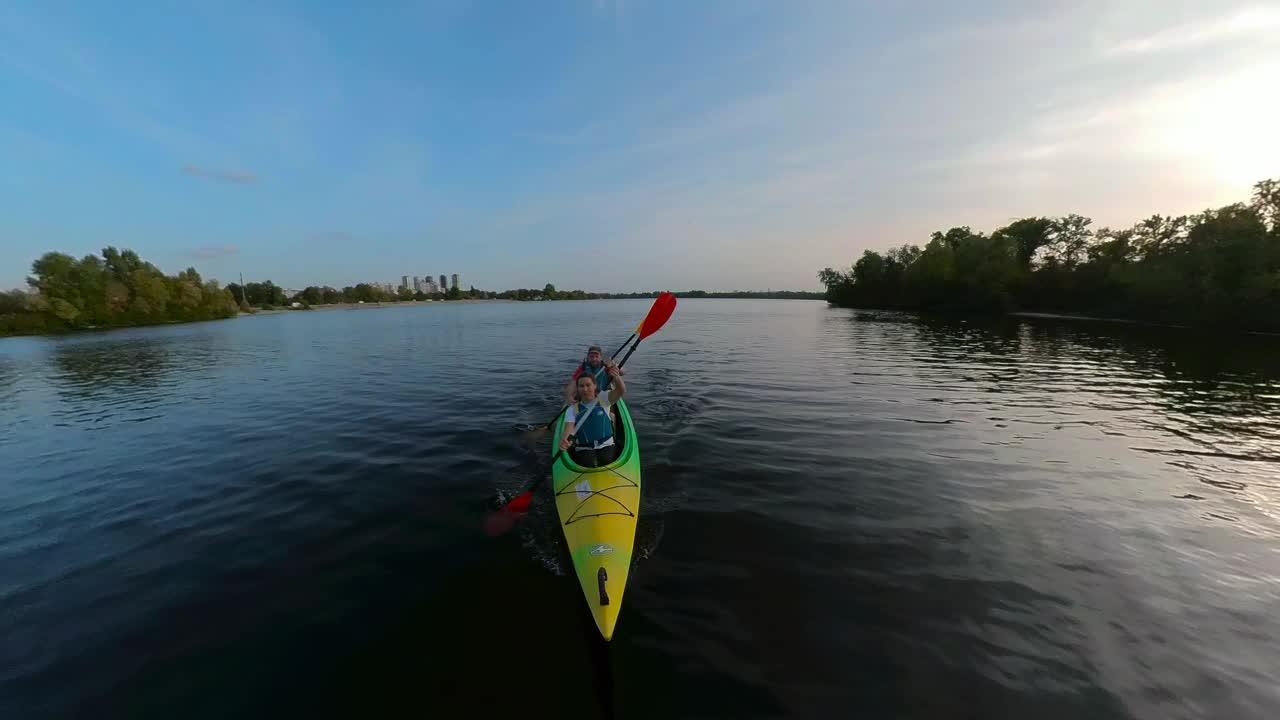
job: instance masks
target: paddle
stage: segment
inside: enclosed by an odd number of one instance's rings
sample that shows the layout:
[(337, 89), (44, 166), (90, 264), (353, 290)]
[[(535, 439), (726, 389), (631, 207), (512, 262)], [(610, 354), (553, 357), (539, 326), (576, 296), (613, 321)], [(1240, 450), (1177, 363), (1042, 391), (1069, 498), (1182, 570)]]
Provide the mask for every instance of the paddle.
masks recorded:
[(527, 511), (532, 500), (534, 492), (550, 474), (556, 463), (565, 452), (563, 448), (554, 453), (546, 470), (541, 471), (536, 479), (520, 494), (507, 503), (503, 507), (487, 516), (482, 524), (487, 535), (494, 536), (504, 534), (512, 528), (519, 516)]
[[(663, 326), (672, 315), (677, 301), (675, 296), (667, 291), (659, 294), (648, 313), (635, 330), (610, 358), (616, 358), (627, 346), (635, 338), (637, 346), (640, 341), (654, 333)], [(566, 405), (558, 411), (551, 421), (545, 424), (527, 428), (523, 432), (532, 433), (545, 431), (556, 423), (567, 407)], [(636, 346), (632, 346), (631, 350), (627, 354), (628, 358)], [(624, 358), (619, 367), (626, 362)]]
[(522, 492), (498, 510), (486, 516), (483, 525), (486, 534), (492, 537), (504, 534), (512, 528), (520, 515), (526, 513), (532, 501), (534, 491), (538, 488), (550, 473), (550, 469), (560, 458), (564, 452), (562, 448), (554, 454), (547, 470), (540, 472), (536, 480)]
[(670, 293), (661, 293), (655, 302), (649, 314), (642, 323), (637, 332), (638, 336), (628, 352), (619, 363), (620, 368), (636, 349), (641, 341), (655, 332), (663, 326), (673, 314), (677, 301), (675, 295)]
[[(486, 517), (483, 524), (486, 532), (493, 537), (509, 531), (519, 516), (527, 511), (532, 501), (534, 491), (541, 485), (563, 453), (562, 448), (553, 455), (547, 470), (540, 473), (531, 485), (501, 508)], [(662, 293), (655, 302), (649, 313), (633, 335), (639, 336), (618, 366), (622, 367), (642, 340), (655, 332), (665, 324), (675, 310), (676, 298), (672, 293)], [(558, 413), (552, 424), (560, 417)]]

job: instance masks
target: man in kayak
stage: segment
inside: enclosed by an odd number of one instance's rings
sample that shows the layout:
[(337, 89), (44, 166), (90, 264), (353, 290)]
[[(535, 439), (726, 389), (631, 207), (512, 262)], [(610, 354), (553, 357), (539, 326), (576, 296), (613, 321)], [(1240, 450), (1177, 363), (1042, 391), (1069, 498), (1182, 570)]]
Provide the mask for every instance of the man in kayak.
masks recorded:
[[(570, 380), (564, 388), (564, 396), (566, 404), (573, 403), (577, 395), (577, 379), (584, 374), (590, 374), (595, 380), (598, 393), (604, 393), (609, 390), (612, 378), (605, 368), (606, 363), (603, 359), (603, 354), (601, 346), (593, 345), (588, 349), (587, 356), (575, 371)], [(621, 367), (618, 373), (622, 374)]]
[(602, 366), (609, 379), (609, 390), (599, 394), (594, 374), (586, 371), (576, 379), (576, 402), (571, 402), (565, 412), (563, 431), (559, 446), (562, 451), (571, 449), (571, 455), (578, 464), (587, 467), (597, 467), (606, 465), (616, 459), (618, 450), (614, 439), (613, 422), (610, 407), (624, 396), (625, 388), (620, 369), (611, 361)]

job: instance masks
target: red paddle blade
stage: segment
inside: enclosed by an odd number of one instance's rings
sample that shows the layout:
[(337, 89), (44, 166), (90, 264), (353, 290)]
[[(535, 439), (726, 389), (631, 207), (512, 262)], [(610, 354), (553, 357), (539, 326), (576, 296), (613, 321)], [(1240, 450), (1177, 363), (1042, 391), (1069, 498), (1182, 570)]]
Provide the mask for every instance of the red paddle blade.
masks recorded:
[(528, 511), (532, 498), (532, 492), (527, 491), (514, 498), (500, 509), (487, 516), (482, 523), (486, 533), (491, 536), (496, 536), (504, 534), (510, 530), (521, 516)]
[(677, 301), (675, 295), (664, 291), (656, 300), (650, 312), (643, 321), (638, 333), (639, 339), (643, 339), (651, 335), (663, 326), (673, 314)]
[(523, 513), (527, 511), (530, 505), (532, 498), (532, 492), (524, 492), (509, 502), (503, 509), (504, 512), (517, 513)]

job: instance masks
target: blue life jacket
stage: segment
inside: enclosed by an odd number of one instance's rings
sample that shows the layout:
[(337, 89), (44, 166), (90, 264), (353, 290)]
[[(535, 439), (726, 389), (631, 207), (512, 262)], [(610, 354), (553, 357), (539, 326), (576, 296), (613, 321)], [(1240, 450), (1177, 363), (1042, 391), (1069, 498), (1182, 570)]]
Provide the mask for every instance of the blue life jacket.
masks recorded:
[(594, 377), (596, 384), (598, 394), (603, 394), (609, 389), (612, 379), (603, 364), (598, 368), (590, 368), (585, 363), (581, 363), (579, 368), (580, 374), (588, 374)]
[[(579, 402), (574, 406), (575, 416), (574, 436), (576, 445), (591, 447), (613, 436), (613, 430), (612, 423), (606, 410), (597, 402), (583, 404)], [(586, 417), (581, 416), (586, 408)]]

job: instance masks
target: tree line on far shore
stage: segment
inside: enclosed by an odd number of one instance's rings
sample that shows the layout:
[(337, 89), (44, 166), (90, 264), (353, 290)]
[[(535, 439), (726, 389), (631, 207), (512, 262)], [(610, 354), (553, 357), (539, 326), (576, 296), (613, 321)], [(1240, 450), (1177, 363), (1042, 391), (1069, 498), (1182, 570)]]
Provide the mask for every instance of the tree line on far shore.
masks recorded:
[[(48, 252), (33, 263), (28, 289), (0, 293), (0, 336), (43, 334), (98, 328), (113, 328), (227, 318), (243, 312), (275, 308), (305, 309), (322, 305), (476, 299), (504, 299), (522, 301), (657, 297), (658, 291), (624, 294), (558, 290), (550, 283), (540, 290), (522, 289), (494, 292), (454, 287), (443, 293), (428, 294), (401, 287), (390, 293), (385, 286), (363, 283), (338, 289), (325, 286), (309, 286), (292, 294), (271, 281), (221, 285), (216, 281), (205, 281), (193, 267), (170, 277), (132, 251), (107, 247), (100, 254), (77, 259), (60, 252)], [(720, 293), (695, 290), (675, 294), (681, 297), (749, 297), (821, 299), (823, 294), (785, 291)]]
[[(656, 298), (661, 291), (626, 293), (600, 293), (577, 290), (557, 290), (553, 284), (548, 283), (541, 289), (522, 288), (499, 292), (479, 290), (473, 286), (466, 290), (451, 288), (445, 293), (425, 293), (398, 286), (393, 293), (382, 286), (364, 283), (339, 289), (326, 286), (310, 286), (291, 296), (286, 296), (286, 291), (270, 281), (262, 283), (245, 283), (242, 293), (240, 284), (232, 283), (227, 286), (236, 299), (252, 307), (269, 307), (284, 306), (292, 302), (299, 302), (305, 305), (316, 305), (472, 299), (496, 299), (524, 301)], [(719, 292), (699, 290), (674, 292), (678, 298), (749, 298), (822, 300), (826, 296), (820, 292), (792, 291), (739, 291)]]
[(1019, 310), (1079, 314), (1155, 322), (1280, 332), (1280, 179), (1255, 183), (1251, 201), (1176, 217), (1155, 215), (1128, 228), (1093, 228), (1091, 219), (1078, 215), (1021, 218), (986, 235), (965, 225), (934, 233), (924, 248), (909, 244), (883, 252), (868, 250), (847, 270), (824, 269), (818, 273), (829, 302), (844, 307), (994, 313)]
[(241, 286), (236, 283), (229, 284), (228, 288), (236, 299), (253, 308), (267, 308), (291, 306), (295, 302), (305, 306), (312, 306), (340, 304), (402, 302), (433, 300), (451, 300), (482, 297), (483, 293), (473, 287), (468, 291), (452, 288), (442, 293), (432, 293), (416, 292), (402, 287), (391, 293), (385, 287), (368, 283), (361, 283), (339, 289), (327, 286), (309, 286), (291, 295), (269, 280), (261, 283), (251, 282)]

